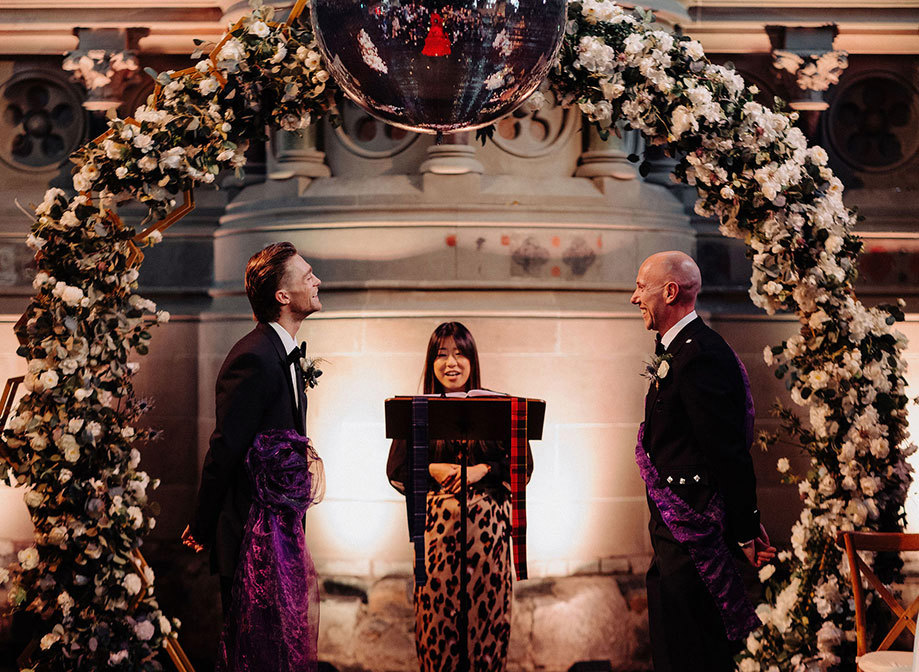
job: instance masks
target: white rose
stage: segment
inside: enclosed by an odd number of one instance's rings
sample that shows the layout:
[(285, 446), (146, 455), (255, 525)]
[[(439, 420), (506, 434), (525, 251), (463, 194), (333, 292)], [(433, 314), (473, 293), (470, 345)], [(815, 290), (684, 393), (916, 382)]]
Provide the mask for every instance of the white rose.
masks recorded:
[(73, 228), (79, 225), (80, 221), (72, 210), (67, 210), (62, 213), (60, 224), (68, 228)]
[(127, 514), (134, 528), (136, 529), (140, 528), (143, 524), (143, 516), (140, 508), (136, 506), (130, 506), (127, 510)]
[(879, 479), (875, 477), (866, 476), (860, 479), (860, 486), (863, 493), (869, 497), (872, 497), (879, 491), (880, 487)]
[(34, 234), (29, 234), (26, 243), (29, 248), (37, 251), (41, 249), (45, 244), (46, 240)]
[(138, 160), (138, 167), (140, 167), (143, 172), (149, 172), (153, 170), (158, 166), (157, 161), (151, 156), (147, 155)]
[(142, 582), (139, 576), (132, 573), (125, 576), (122, 583), (128, 594), (133, 596), (139, 593), (142, 588)]
[(809, 151), (809, 156), (812, 162), (817, 165), (820, 166), (826, 165), (828, 158), (827, 152), (820, 146), (812, 146)]
[(73, 185), (75, 190), (79, 192), (83, 192), (90, 191), (92, 187), (92, 182), (80, 173), (76, 173), (73, 177)]
[(58, 446), (62, 449), (65, 459), (70, 462), (75, 462), (79, 459), (80, 453), (79, 445), (75, 437), (71, 434), (63, 434), (57, 442)]
[(889, 445), (886, 439), (880, 437), (872, 439), (869, 443), (870, 453), (879, 459), (885, 459), (889, 454)]
[(155, 633), (155, 626), (149, 621), (140, 621), (134, 627), (134, 631), (140, 641), (147, 641), (151, 639)]
[(664, 360), (660, 362), (657, 371), (657, 375), (659, 379), (664, 379), (669, 372), (670, 367), (668, 360)]
[(77, 402), (82, 401), (91, 396), (92, 392), (91, 390), (84, 388), (80, 388), (74, 391), (74, 397)]
[(808, 377), (808, 381), (813, 389), (820, 389), (826, 386), (830, 379), (829, 375), (823, 370), (813, 370)]
[(219, 86), (218, 81), (213, 77), (209, 77), (201, 80), (198, 86), (198, 88), (202, 95), (208, 95), (216, 91)]
[(185, 150), (181, 147), (176, 147), (165, 152), (160, 159), (159, 165), (162, 170), (172, 169), (173, 170), (179, 169), (184, 161)]
[(36, 547), (31, 546), (18, 552), (17, 556), (22, 569), (26, 571), (33, 569), (38, 566), (39, 560), (39, 553)]
[(50, 284), (51, 277), (47, 273), (43, 272), (38, 272), (33, 281), (33, 288), (37, 290), (46, 285), (46, 284)]
[(681, 43), (688, 56), (694, 60), (698, 60), (704, 58), (704, 51), (701, 43), (695, 40), (688, 41), (685, 41)]
[(52, 370), (48, 370), (41, 374), (39, 381), (44, 389), (51, 389), (57, 386), (59, 381), (59, 377), (56, 371)]
[(697, 129), (698, 125), (692, 113), (687, 107), (681, 105), (674, 109), (671, 118), (671, 132), (674, 138), (678, 139), (686, 132), (692, 129)]
[(857, 527), (863, 526), (867, 519), (869, 511), (867, 506), (862, 501), (852, 499), (846, 507), (846, 514), (854, 525)]
[(48, 542), (54, 545), (61, 545), (68, 537), (68, 532), (66, 527), (62, 526), (55, 526), (48, 535)]
[(68, 616), (70, 609), (74, 606), (74, 601), (72, 597), (65, 591), (58, 596), (57, 601), (58, 605), (62, 608), (63, 615)]
[(41, 494), (34, 490), (30, 490), (25, 493), (24, 497), (24, 501), (26, 505), (30, 508), (34, 508), (40, 505), (44, 498)]
[(254, 34), (258, 37), (263, 38), (267, 36), (270, 32), (270, 29), (268, 25), (261, 21), (257, 21), (250, 26), (249, 31)]
[(819, 651), (830, 652), (841, 643), (843, 632), (831, 621), (825, 621), (817, 633), (817, 647)]
[(303, 54), (300, 51), (305, 49), (303, 46), (298, 49), (297, 55), (304, 63), (304, 64), (308, 69), (313, 70), (319, 66), (320, 62), (320, 55), (317, 51), (310, 50)]
[(121, 651), (111, 653), (108, 661), (110, 666), (114, 666), (119, 664), (123, 661), (127, 659), (128, 655), (128, 651), (125, 649), (119, 650)]
[(147, 134), (139, 134), (133, 138), (133, 143), (135, 147), (142, 150), (152, 146), (153, 140), (151, 136)]
[(755, 660), (751, 658), (744, 658), (741, 662), (739, 666), (740, 672), (760, 672), (761, 668), (760, 663)]
[(778, 472), (783, 474), (788, 472), (790, 468), (790, 464), (788, 459), (783, 457), (777, 461), (777, 468)]
[(158, 619), (160, 631), (163, 635), (167, 635), (171, 633), (172, 629), (171, 623), (165, 616), (161, 614)]
[(61, 300), (66, 304), (72, 306), (78, 305), (84, 297), (83, 291), (77, 287), (67, 286), (61, 293)]
[(58, 634), (54, 632), (52, 632), (43, 636), (40, 643), (40, 648), (43, 650), (47, 650), (53, 646), (60, 638)]

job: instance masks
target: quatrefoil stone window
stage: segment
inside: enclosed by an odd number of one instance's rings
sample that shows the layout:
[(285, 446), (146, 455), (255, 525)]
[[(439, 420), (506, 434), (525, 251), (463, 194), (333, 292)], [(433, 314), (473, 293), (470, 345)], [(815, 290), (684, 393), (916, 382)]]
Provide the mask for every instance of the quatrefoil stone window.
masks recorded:
[(59, 81), (44, 73), (32, 72), (18, 74), (0, 87), (0, 158), (13, 167), (28, 170), (41, 170), (59, 165), (75, 150), (83, 138), (85, 126), (85, 117), (81, 105), (81, 98), (75, 89), (67, 83)]

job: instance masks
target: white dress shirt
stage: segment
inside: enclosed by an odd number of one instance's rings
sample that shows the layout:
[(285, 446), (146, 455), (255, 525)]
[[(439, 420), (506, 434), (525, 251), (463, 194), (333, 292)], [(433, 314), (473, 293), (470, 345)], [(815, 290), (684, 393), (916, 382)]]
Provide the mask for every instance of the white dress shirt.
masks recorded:
[(663, 335), (662, 334), (661, 342), (665, 349), (669, 349), (669, 345), (673, 342), (683, 328), (698, 317), (696, 312), (694, 309), (675, 324)]
[[(286, 353), (288, 353), (298, 348), (295, 340), (286, 329), (276, 322), (269, 322), (269, 324), (275, 331), (281, 339)], [(296, 371), (293, 363), (289, 363), (289, 367), (295, 404), (299, 409), (299, 396), (297, 392), (298, 388), (296, 378)]]

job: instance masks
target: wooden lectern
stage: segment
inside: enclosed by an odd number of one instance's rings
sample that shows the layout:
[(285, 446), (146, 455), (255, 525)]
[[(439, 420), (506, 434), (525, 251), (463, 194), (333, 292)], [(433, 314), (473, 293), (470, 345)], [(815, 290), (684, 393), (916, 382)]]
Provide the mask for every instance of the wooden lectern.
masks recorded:
[[(478, 440), (505, 441), (510, 447), (511, 425), (511, 396), (446, 397), (429, 396), (428, 401), (428, 441), (449, 440), (472, 441)], [(468, 672), (470, 668), (468, 645), (468, 617), (470, 606), (467, 582), (467, 456), (465, 450), (460, 451), (460, 510), (460, 602), (458, 631), (460, 635), (460, 672)], [(412, 406), (414, 397), (396, 397), (385, 400), (386, 438), (406, 440), (411, 450), (413, 439)], [(544, 400), (527, 399), (527, 439), (541, 440), (546, 405)]]

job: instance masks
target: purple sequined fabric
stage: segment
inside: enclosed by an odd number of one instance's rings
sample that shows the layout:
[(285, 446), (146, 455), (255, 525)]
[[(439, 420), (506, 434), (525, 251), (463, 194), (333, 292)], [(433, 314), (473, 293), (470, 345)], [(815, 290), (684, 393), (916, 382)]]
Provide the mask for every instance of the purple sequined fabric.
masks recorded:
[(305, 545), (303, 521), (305, 510), (321, 498), (323, 483), (322, 464), (308, 440), (293, 431), (273, 431), (258, 435), (247, 456), (246, 464), (252, 486), (253, 498), (232, 590), (232, 603), (221, 639), (215, 672), (315, 672), (317, 668), (317, 647), (319, 616), (318, 583), (313, 563)]
[[(718, 606), (729, 640), (741, 640), (761, 625), (744, 587), (743, 580), (736, 566), (723, 536), (726, 518), (723, 500), (718, 493), (713, 496), (703, 512), (697, 512), (667, 486), (660, 484), (659, 475), (643, 446), (644, 422), (639, 429), (636, 451), (636, 461), (650, 497), (660, 512), (664, 521), (674, 538), (687, 549), (702, 579)], [(738, 357), (745, 389), (745, 430), (748, 450), (753, 441), (753, 423), (755, 412), (748, 377), (742, 362)]]

